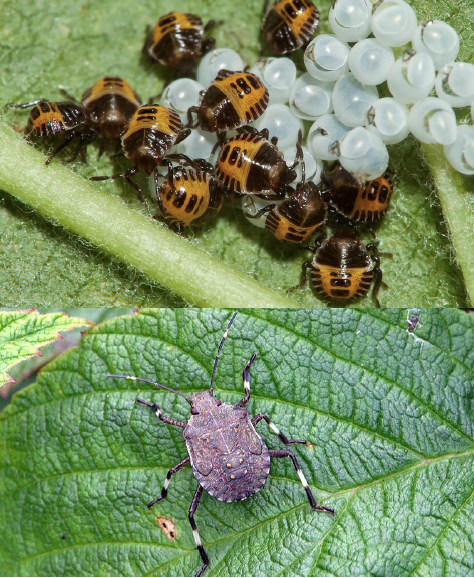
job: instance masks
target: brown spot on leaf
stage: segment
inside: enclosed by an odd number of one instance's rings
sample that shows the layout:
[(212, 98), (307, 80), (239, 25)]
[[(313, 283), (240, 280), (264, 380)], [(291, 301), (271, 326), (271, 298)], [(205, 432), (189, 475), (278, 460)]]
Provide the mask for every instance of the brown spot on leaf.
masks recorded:
[(310, 442), (306, 442), (306, 446), (310, 449), (314, 449), (315, 446), (311, 443)]
[(176, 531), (174, 523), (171, 519), (164, 517), (157, 517), (156, 520), (161, 529), (165, 534), (169, 540), (176, 540)]

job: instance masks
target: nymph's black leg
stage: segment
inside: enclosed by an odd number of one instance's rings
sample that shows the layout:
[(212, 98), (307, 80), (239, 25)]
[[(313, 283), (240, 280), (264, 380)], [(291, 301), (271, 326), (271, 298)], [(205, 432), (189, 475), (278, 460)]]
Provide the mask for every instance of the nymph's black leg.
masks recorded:
[[(187, 114), (187, 121), (186, 127), (195, 128), (199, 125), (199, 106), (193, 106), (188, 109)], [(196, 113), (198, 116), (196, 120), (197, 121), (193, 121), (192, 113)]]
[(217, 139), (211, 151), (211, 157), (213, 156), (219, 147), (223, 146), (226, 141), (226, 135), (227, 131), (221, 131), (216, 133), (217, 135)]
[(179, 133), (179, 134), (176, 139), (175, 144), (176, 145), (178, 144), (187, 138), (191, 133), (191, 129), (189, 128), (188, 128)]
[(138, 167), (132, 167), (132, 168), (128, 170), (124, 173), (108, 176), (98, 176), (90, 177), (89, 180), (94, 181), (101, 181), (110, 179), (123, 178), (129, 177), (134, 175), (139, 171)]
[(75, 135), (77, 136), (79, 140), (78, 144), (75, 149), (70, 158), (65, 160), (66, 164), (74, 161), (78, 155), (81, 150), (83, 150), (86, 145), (84, 138), (79, 134)]
[(209, 38), (204, 40), (201, 47), (200, 56), (204, 55), (214, 48), (215, 44), (215, 38), (211, 37)]
[(161, 409), (158, 405), (154, 403), (148, 402), (138, 397), (135, 401), (144, 405), (151, 408), (158, 418), (165, 423), (182, 428), (183, 430), (186, 426), (186, 424), (182, 422), (169, 418), (163, 415)]
[[(156, 200), (159, 206), (160, 211), (163, 218), (167, 217), (166, 216), (166, 212), (159, 192), (160, 185), (157, 178), (166, 178), (159, 174), (156, 168), (154, 172), (155, 190)], [(167, 178), (168, 182), (172, 187), (173, 179), (173, 166), (171, 162), (169, 162), (168, 167), (168, 173)]]
[(317, 505), (313, 495), (304, 475), (294, 455), (291, 451), (287, 450), (270, 450), (270, 458), (277, 458), (290, 457), (293, 462), (295, 468), (299, 478), (302, 484), (305, 489), (310, 505), (313, 510), (322, 511), (326, 511), (334, 515), (334, 510), (326, 507)]
[(72, 95), (68, 92), (61, 86), (59, 88), (59, 92), (64, 95), (67, 99), (71, 101), (78, 102), (78, 100)]
[(380, 304), (377, 296), (380, 288), (382, 285), (387, 286), (382, 280), (382, 271), (380, 268), (380, 255), (386, 256), (392, 258), (394, 254), (388, 253), (380, 253), (378, 250), (378, 242), (375, 243), (371, 243), (366, 246), (367, 250), (371, 255), (372, 260), (375, 266), (373, 270), (374, 284), (372, 292), (372, 297), (374, 301), (377, 308), (380, 308)]
[[(295, 158), (295, 164), (298, 160), (301, 165), (302, 171), (302, 183), (304, 186), (305, 182), (305, 165), (303, 151), (302, 149), (300, 140), (298, 140), (297, 145), (296, 143), (297, 154)], [(301, 129), (298, 134), (300, 139), (301, 133)]]
[(257, 219), (266, 214), (270, 212), (274, 209), (276, 205), (274, 204), (270, 204), (257, 211), (254, 215), (245, 210), (243, 212), (244, 216), (250, 219)]
[(68, 163), (73, 162), (81, 151), (81, 159), (86, 165), (86, 158), (85, 154), (87, 145), (91, 143), (96, 139), (96, 133), (93, 129), (89, 131), (81, 132), (76, 134), (79, 140), (79, 142), (74, 152), (68, 160), (64, 161)]
[(168, 471), (163, 487), (159, 496), (146, 505), (149, 509), (156, 503), (164, 499), (167, 495), (167, 489), (169, 485), (170, 481), (172, 475), (178, 471), (183, 467), (190, 462), (190, 457), (187, 457)]
[[(145, 55), (150, 56), (149, 53), (149, 49), (153, 42), (153, 38), (151, 26), (149, 25), (148, 25), (145, 30), (145, 39), (144, 44), (142, 48), (142, 53)], [(151, 56), (150, 58), (152, 61)]]
[(140, 200), (144, 200), (140, 189), (136, 183), (132, 181), (130, 177), (134, 175), (139, 172), (138, 167), (133, 167), (124, 173), (108, 176), (100, 176), (90, 177), (89, 180), (94, 181), (101, 181), (111, 179), (121, 178), (125, 178), (127, 181), (137, 192)]
[(203, 564), (200, 570), (194, 575), (197, 577), (201, 576), (208, 567), (209, 563), (209, 559), (202, 545), (201, 539), (194, 520), (194, 514), (196, 510), (200, 500), (203, 490), (202, 486), (198, 485), (193, 498), (189, 511), (188, 517), (191, 525), (196, 546), (201, 556)]
[(184, 154), (180, 153), (175, 153), (173, 154), (169, 154), (162, 160), (166, 160), (168, 159), (174, 162), (180, 162), (187, 166), (191, 166), (192, 168), (199, 169), (206, 172), (213, 172), (214, 167), (204, 159), (192, 159), (188, 156)]
[(137, 184), (132, 180), (129, 174), (124, 174), (125, 178), (130, 185), (136, 190), (138, 197), (138, 198), (142, 203), (144, 200), (144, 198), (142, 194), (141, 190)]
[[(47, 160), (46, 159), (45, 165), (48, 165), (59, 152), (68, 145), (71, 141), (76, 135), (77, 134), (73, 132), (67, 136), (61, 144), (59, 144)], [(76, 155), (77, 157), (77, 152)]]
[(215, 21), (213, 20), (209, 20), (204, 27), (204, 31), (207, 32), (213, 28), (213, 27), (221, 25), (226, 21), (223, 20)]
[[(302, 269), (301, 276), (299, 284), (293, 286), (289, 288), (286, 292), (287, 295), (297, 289), (300, 290), (305, 286), (307, 279), (307, 269), (310, 269), (312, 266), (312, 261), (307, 261), (302, 264)], [(307, 249), (307, 247), (304, 248)]]
[(307, 441), (303, 440), (289, 440), (267, 416), (263, 414), (258, 414), (252, 418), (252, 424), (255, 425), (263, 419), (265, 420), (272, 430), (273, 432), (277, 434), (282, 442), (286, 444), (293, 444), (297, 443), (302, 444), (307, 444)]
[(242, 407), (249, 401), (250, 397), (250, 368), (257, 356), (257, 352), (254, 352), (251, 357), (244, 369), (242, 374), (245, 393), (245, 397), (235, 405), (239, 407)]

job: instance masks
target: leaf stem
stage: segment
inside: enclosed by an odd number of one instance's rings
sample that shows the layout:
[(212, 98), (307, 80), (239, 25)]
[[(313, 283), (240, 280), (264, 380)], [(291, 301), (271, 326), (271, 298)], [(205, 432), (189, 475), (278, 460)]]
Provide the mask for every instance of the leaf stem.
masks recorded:
[(474, 206), (472, 196), (473, 191), (468, 189), (466, 177), (455, 170), (447, 161), (440, 145), (423, 145), (424, 152), (437, 187), (438, 195), (444, 216), (449, 228), (457, 259), (465, 280), (467, 293), (472, 304), (474, 300), (474, 253), (472, 249), (474, 245)]
[(122, 200), (103, 191), (100, 187), (77, 175), (57, 161), (46, 167), (44, 155), (29, 145), (9, 126), (0, 121), (0, 187), (35, 209), (43, 215), (86, 239), (107, 253), (132, 266), (184, 298), (190, 304), (205, 307), (297, 307), (296, 303), (217, 260), (169, 230), (165, 225), (161, 225), (126, 205)]

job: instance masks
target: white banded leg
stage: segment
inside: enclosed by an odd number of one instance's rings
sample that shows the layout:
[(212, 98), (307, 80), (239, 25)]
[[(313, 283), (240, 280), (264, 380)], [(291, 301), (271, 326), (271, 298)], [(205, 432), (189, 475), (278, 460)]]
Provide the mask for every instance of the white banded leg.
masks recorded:
[(335, 513), (333, 509), (322, 506), (317, 505), (313, 495), (305, 477), (294, 455), (291, 451), (287, 450), (270, 450), (270, 457), (275, 458), (290, 457), (292, 460), (297, 473), (300, 480), (306, 492), (310, 505), (313, 510), (322, 511), (326, 511), (332, 514)]
[(135, 401), (144, 405), (151, 408), (158, 418), (165, 423), (179, 427), (184, 429), (186, 426), (186, 424), (182, 422), (164, 416), (161, 409), (157, 404), (148, 402), (138, 397)]
[(238, 402), (237, 406), (241, 407), (249, 401), (250, 397), (250, 368), (257, 356), (257, 352), (254, 352), (251, 357), (244, 369), (242, 374), (243, 382), (245, 393), (245, 397), (239, 402)]
[(198, 485), (195, 492), (189, 511), (188, 515), (190, 523), (192, 528), (193, 536), (195, 541), (196, 547), (200, 553), (203, 564), (201, 568), (194, 576), (201, 576), (204, 571), (208, 568), (209, 563), (209, 559), (203, 547), (201, 539), (194, 520), (194, 514), (196, 510), (200, 500), (203, 490), (202, 486)]
[(178, 471), (183, 467), (190, 462), (190, 457), (187, 457), (179, 463), (170, 469), (167, 474), (165, 480), (164, 485), (159, 496), (149, 503), (147, 505), (148, 508), (150, 508), (156, 503), (164, 499), (167, 495), (167, 491), (170, 481), (172, 475)]
[(293, 444), (298, 443), (303, 444), (307, 444), (307, 441), (303, 440), (289, 440), (279, 429), (266, 415), (262, 414), (258, 414), (252, 418), (252, 424), (255, 425), (261, 420), (264, 419), (267, 423), (273, 432), (278, 435), (281, 441), (286, 444)]

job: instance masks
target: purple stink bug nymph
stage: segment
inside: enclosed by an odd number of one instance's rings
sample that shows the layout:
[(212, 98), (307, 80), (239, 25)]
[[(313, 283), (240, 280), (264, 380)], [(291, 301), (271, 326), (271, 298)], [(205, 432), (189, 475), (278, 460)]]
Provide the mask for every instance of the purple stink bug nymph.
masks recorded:
[(269, 450), (254, 426), (263, 418), (284, 444), (308, 444), (302, 440), (289, 440), (265, 414), (258, 414), (251, 419), (245, 405), (250, 400), (250, 368), (258, 354), (254, 352), (243, 371), (243, 380), (245, 395), (242, 400), (235, 405), (225, 404), (213, 396), (214, 379), (221, 351), (229, 330), (237, 314), (235, 311), (221, 340), (215, 360), (209, 391), (205, 391), (187, 396), (166, 386), (141, 378), (119, 375), (108, 375), (107, 377), (128, 379), (134, 381), (142, 381), (170, 391), (184, 398), (191, 405), (191, 415), (187, 423), (181, 422), (164, 416), (159, 406), (139, 398), (135, 401), (151, 408), (158, 418), (163, 422), (183, 429), (189, 456), (173, 467), (168, 472), (160, 495), (148, 504), (148, 509), (166, 497), (171, 476), (190, 462), (195, 479), (199, 482), (189, 509), (189, 518), (195, 542), (202, 559), (202, 566), (195, 576), (200, 576), (208, 568), (209, 558), (203, 546), (194, 519), (194, 515), (204, 490), (219, 501), (232, 502), (245, 500), (260, 490), (269, 475), (271, 458), (280, 458), (289, 457), (292, 461), (313, 510), (324, 511), (334, 514), (333, 509), (317, 505), (310, 488), (294, 454), (288, 450)]

